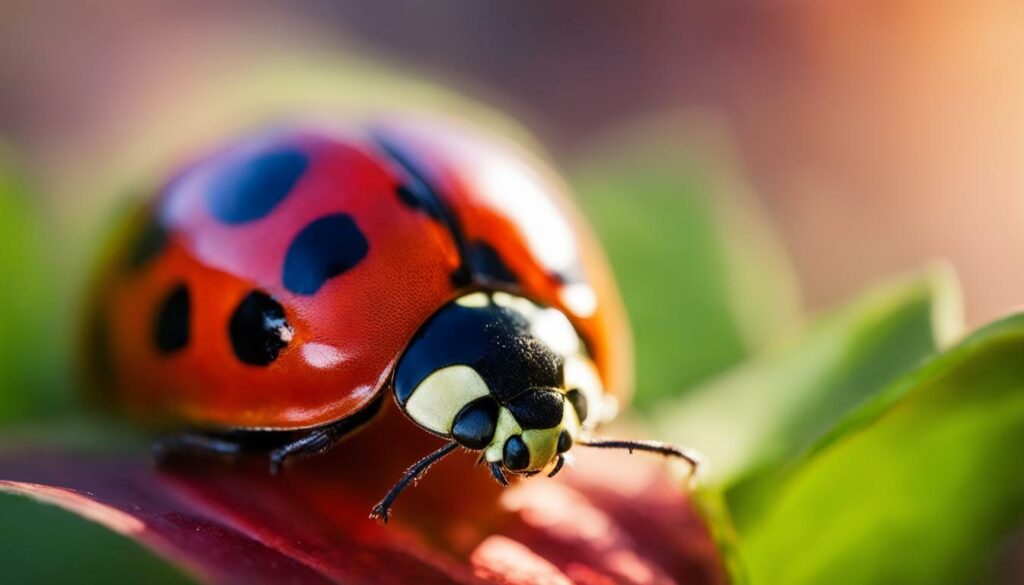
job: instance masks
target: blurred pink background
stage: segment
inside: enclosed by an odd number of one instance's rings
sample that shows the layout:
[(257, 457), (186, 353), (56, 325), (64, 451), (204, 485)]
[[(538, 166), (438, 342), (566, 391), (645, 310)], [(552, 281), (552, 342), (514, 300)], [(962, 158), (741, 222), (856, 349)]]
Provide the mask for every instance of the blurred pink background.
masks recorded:
[(539, 136), (559, 160), (572, 160), (590, 140), (645, 114), (696, 108), (721, 118), (734, 141), (746, 179), (766, 207), (796, 267), (810, 308), (838, 301), (875, 276), (917, 266), (934, 257), (951, 259), (963, 280), (969, 323), (988, 321), (1024, 300), (1024, 103), (1024, 4), (1007, 1), (938, 2), (932, 1), (737, 2), (721, 3), (663, 0), (640, 3), (601, 1), (487, 3), (474, 1), (340, 3), (324, 1), (142, 2), (117, 0), (72, 2), (6, 0), (0, 13), (0, 132), (44, 178), (114, 142), (136, 141), (144, 149), (145, 137), (132, 136), (132, 121), (150, 114), (157, 97), (189, 81), (213, 61), (229, 69), (233, 59), (309, 46), (383, 60), (502, 108)]

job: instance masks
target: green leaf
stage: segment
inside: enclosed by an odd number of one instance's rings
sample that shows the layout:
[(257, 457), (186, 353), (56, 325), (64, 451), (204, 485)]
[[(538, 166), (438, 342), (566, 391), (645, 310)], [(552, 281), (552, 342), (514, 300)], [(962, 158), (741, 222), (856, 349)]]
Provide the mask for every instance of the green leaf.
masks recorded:
[(997, 575), (996, 559), (1024, 516), (1024, 470), (1019, 455), (1024, 435), (1024, 315), (1017, 315), (982, 329), (951, 350), (904, 377), (845, 422), (789, 475), (788, 479), (746, 534), (744, 554), (756, 583), (787, 584), (841, 582), (845, 584), (893, 583), (914, 584), (995, 582)]
[(0, 549), (3, 553), (3, 582), (8, 583), (136, 583), (143, 582), (157, 584), (192, 583), (183, 573), (133, 541), (105, 527), (56, 506), (48, 505), (29, 497), (0, 493)]
[(648, 409), (658, 398), (682, 394), (687, 388), (739, 362), (781, 326), (794, 318), (798, 308), (795, 281), (788, 263), (754, 203), (738, 181), (731, 157), (712, 131), (692, 119), (672, 119), (616, 133), (584, 157), (573, 175), (577, 194), (608, 253), (631, 320), (637, 352), (637, 406)]
[(718, 552), (721, 557), (730, 585), (750, 585), (749, 575), (744, 564), (734, 523), (728, 508), (728, 504), (720, 491), (712, 489), (698, 489), (691, 492), (691, 496), (700, 514), (707, 526)]
[(51, 411), (68, 403), (70, 396), (59, 391), (59, 377), (65, 369), (64, 356), (66, 345), (59, 322), (67, 316), (54, 279), (53, 258), (49, 255), (42, 222), (37, 214), (25, 183), (15, 172), (0, 148), (0, 272), (5, 283), (0, 288), (0, 406), (0, 422)]
[(663, 437), (702, 451), (710, 464), (706, 482), (725, 491), (741, 532), (749, 516), (758, 511), (777, 476), (843, 417), (937, 349), (959, 331), (959, 299), (953, 275), (938, 266), (926, 273), (880, 285), (845, 307), (820, 316), (797, 335), (753, 361), (663, 407), (656, 421)]

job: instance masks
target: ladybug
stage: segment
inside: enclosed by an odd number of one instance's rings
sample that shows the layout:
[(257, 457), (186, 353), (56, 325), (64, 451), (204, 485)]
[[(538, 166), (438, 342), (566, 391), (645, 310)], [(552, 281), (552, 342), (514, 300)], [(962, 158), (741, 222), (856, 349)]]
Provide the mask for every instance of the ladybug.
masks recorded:
[(350, 432), (371, 422), (389, 393), (411, 422), (449, 442), (412, 466), (370, 514), (386, 522), (395, 497), (433, 463), (460, 447), (478, 452), (496, 479), (507, 486), (507, 475), (557, 474), (573, 445), (648, 451), (695, 461), (686, 451), (660, 443), (595, 439), (591, 432), (613, 416), (630, 389), (629, 339), (620, 300), (599, 247), (551, 172), (522, 150), (476, 129), (433, 119), (284, 124), (253, 133), (185, 166), (132, 218), (99, 269), (89, 314), (87, 371), (95, 399), (129, 417), (175, 429), (154, 444), (157, 456), (185, 453), (236, 454), (257, 444), (268, 449), (271, 471), (277, 473), (290, 458), (324, 452)]

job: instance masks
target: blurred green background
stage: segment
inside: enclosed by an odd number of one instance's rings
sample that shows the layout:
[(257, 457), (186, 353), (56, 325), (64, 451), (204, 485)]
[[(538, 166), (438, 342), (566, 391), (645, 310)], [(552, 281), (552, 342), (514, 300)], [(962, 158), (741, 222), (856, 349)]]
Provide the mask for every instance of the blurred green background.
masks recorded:
[[(607, 250), (621, 287), (636, 338), (638, 391), (631, 416), (663, 438), (696, 447), (708, 458), (699, 496), (739, 583), (1024, 583), (1021, 531), (1024, 473), (1015, 450), (1024, 438), (1024, 321), (1010, 314), (1024, 296), (1021, 164), (1024, 79), (1016, 65), (1024, 48), (1017, 8), (990, 2), (888, 11), (875, 2), (841, 2), (829, 7), (753, 7), (745, 14), (688, 2), (520, 4), (501, 8), (451, 0), (432, 7), (261, 2), (210, 7), (192, 3), (8, 4), (0, 24), (0, 422), (11, 438), (76, 432), (80, 412), (70, 365), (83, 283), (113, 216), (195, 149), (245, 126), (297, 112), (339, 114), (394, 107), (425, 108), (482, 122), (544, 154), (564, 173)], [(113, 579), (128, 565), (175, 583), (183, 577), (132, 543), (74, 517), (7, 494), (0, 497), (0, 552), (15, 580), (54, 580), (86, 570)], [(37, 569), (57, 543), (77, 554), (41, 573)]]

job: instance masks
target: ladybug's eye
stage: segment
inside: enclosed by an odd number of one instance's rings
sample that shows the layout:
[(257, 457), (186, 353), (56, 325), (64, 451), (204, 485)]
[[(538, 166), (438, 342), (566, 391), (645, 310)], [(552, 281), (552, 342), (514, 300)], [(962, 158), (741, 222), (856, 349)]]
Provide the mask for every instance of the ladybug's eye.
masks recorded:
[(588, 410), (588, 402), (586, 396), (578, 389), (574, 389), (569, 390), (566, 396), (567, 399), (573, 407), (580, 421), (584, 421), (587, 420)]
[(462, 409), (455, 418), (451, 433), (453, 438), (461, 445), (470, 449), (484, 449), (492, 440), (496, 429), (499, 412), (499, 405), (492, 397), (483, 397), (472, 402)]
[(566, 359), (564, 372), (565, 376), (566, 399), (573, 407), (580, 421), (586, 429), (590, 429), (609, 418), (609, 413), (604, 409), (605, 403), (604, 390), (598, 373), (592, 362), (584, 356), (572, 356)]
[(524, 470), (529, 466), (530, 460), (530, 454), (527, 446), (521, 437), (517, 435), (513, 435), (505, 443), (503, 450), (503, 466), (512, 471)]
[(564, 428), (559, 435), (557, 443), (557, 453), (561, 454), (567, 452), (573, 445), (573, 440), (567, 429), (566, 431)]

